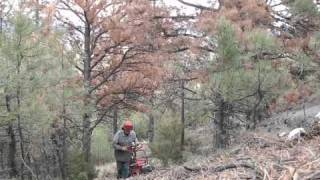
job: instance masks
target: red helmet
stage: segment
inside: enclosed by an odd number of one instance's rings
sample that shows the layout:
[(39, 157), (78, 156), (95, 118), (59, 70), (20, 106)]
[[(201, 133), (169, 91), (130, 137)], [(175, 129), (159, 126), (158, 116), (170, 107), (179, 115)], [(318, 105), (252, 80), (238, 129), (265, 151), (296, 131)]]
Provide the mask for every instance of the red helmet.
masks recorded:
[(124, 130), (131, 131), (133, 128), (133, 123), (129, 120), (128, 120), (124, 122), (123, 128)]

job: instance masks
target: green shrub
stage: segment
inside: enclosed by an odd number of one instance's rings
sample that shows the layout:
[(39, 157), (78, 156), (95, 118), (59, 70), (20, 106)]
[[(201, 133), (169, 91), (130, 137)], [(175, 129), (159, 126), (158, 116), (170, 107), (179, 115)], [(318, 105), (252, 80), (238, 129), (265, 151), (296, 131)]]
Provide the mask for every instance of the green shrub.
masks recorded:
[(114, 155), (112, 145), (110, 134), (108, 128), (106, 127), (98, 127), (94, 130), (92, 138), (92, 148), (91, 150), (93, 162), (96, 164), (105, 164), (103, 163), (114, 161)]
[(185, 150), (191, 153), (196, 153), (194, 154), (198, 153), (199, 146), (200, 148), (202, 144), (201, 143), (197, 137), (191, 136), (190, 135), (186, 137), (185, 142), (186, 142), (185, 146)]
[(68, 174), (70, 178), (70, 180), (86, 180), (93, 179), (95, 176), (94, 164), (89, 164), (85, 162), (84, 155), (78, 150), (72, 150), (72, 152), (70, 152), (69, 160), (68, 161), (69, 163)]
[(131, 116), (131, 118), (134, 124), (134, 130), (136, 133), (138, 140), (145, 139), (149, 138), (148, 137), (148, 122), (149, 122), (143, 114), (139, 113), (135, 113), (135, 114)]
[(154, 142), (152, 143), (150, 147), (154, 156), (159, 159), (160, 159), (163, 165), (166, 166), (168, 165), (170, 161), (174, 162), (178, 162), (180, 161), (182, 157), (182, 153), (180, 150), (180, 143), (181, 125), (180, 121), (179, 116), (173, 113), (166, 113), (161, 120), (157, 123)]
[(291, 4), (290, 4), (295, 12), (301, 14), (305, 14), (311, 16), (315, 16), (319, 15), (319, 12), (316, 5), (314, 4), (313, 0), (291, 0)]

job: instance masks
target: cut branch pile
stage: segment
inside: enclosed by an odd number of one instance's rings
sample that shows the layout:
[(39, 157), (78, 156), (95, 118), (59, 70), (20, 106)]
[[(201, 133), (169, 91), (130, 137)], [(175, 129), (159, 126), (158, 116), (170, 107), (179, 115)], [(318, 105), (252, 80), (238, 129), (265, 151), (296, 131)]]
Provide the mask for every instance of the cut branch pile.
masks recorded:
[(284, 180), (313, 179), (320, 179), (320, 137), (314, 128), (313, 136), (308, 136), (308, 139), (304, 140), (293, 145), (287, 143), (282, 140), (267, 135), (249, 134), (242, 139), (242, 146), (235, 149), (216, 154), (206, 159), (187, 163), (182, 166), (177, 166), (169, 169), (161, 170), (156, 170), (150, 174), (138, 177), (132, 179), (143, 179), (147, 180), (156, 179), (160, 180), (183, 179), (251, 179), (263, 179), (267, 180), (276, 179)]

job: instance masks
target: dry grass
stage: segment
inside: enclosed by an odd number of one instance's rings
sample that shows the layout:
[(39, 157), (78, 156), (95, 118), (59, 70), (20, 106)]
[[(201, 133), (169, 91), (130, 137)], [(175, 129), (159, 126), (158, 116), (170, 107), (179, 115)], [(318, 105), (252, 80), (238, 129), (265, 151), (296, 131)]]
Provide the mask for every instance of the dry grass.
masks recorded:
[(96, 170), (98, 171), (98, 178), (97, 176), (96, 180), (116, 179), (116, 163), (108, 163), (100, 166), (96, 166)]

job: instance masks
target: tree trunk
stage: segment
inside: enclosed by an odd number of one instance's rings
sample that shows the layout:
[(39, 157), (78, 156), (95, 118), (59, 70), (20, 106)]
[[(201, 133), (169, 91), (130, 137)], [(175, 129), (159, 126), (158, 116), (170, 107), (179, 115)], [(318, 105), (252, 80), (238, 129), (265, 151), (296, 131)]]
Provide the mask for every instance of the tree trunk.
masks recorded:
[(68, 169), (67, 165), (66, 160), (67, 162), (67, 145), (66, 141), (67, 137), (66, 128), (67, 128), (65, 115), (65, 106), (64, 104), (63, 111), (63, 127), (62, 132), (63, 130), (62, 139), (62, 151), (61, 149), (62, 156), (61, 163), (60, 167), (61, 175), (62, 180), (66, 180), (67, 178), (67, 167)]
[(113, 111), (113, 134), (116, 134), (118, 130), (118, 109), (116, 106)]
[(148, 136), (149, 142), (153, 142), (154, 136), (154, 117), (152, 112), (148, 115), (149, 119), (148, 134)]
[(252, 128), (253, 130), (256, 129), (257, 123), (257, 112), (258, 114), (257, 110), (257, 106), (254, 106), (253, 110), (252, 111), (252, 117), (251, 117), (253, 124)]
[(3, 166), (5, 166), (4, 163), (4, 143), (0, 142), (0, 166), (2, 171), (5, 167)]
[(251, 114), (251, 121), (253, 124), (252, 128), (250, 129), (256, 129), (258, 122), (258, 117), (262, 115), (261, 114), (262, 112), (260, 107), (264, 96), (260, 88), (260, 84), (259, 87), (257, 91), (256, 103), (255, 103), (253, 108), (250, 114)]
[[(67, 126), (66, 111), (65, 92), (65, 86), (66, 85), (62, 84), (62, 91), (61, 95), (62, 101), (62, 108), (61, 117), (63, 121), (62, 134), (62, 142), (61, 153), (59, 154), (62, 154), (60, 166), (60, 171), (62, 180), (66, 180), (67, 178), (68, 167), (67, 166)], [(64, 51), (62, 47), (61, 52), (61, 74), (64, 74), (65, 67), (64, 64)]]
[(259, 63), (258, 76), (258, 85), (257, 89), (256, 102), (255, 102), (251, 115), (252, 113), (252, 119), (253, 125), (252, 129), (256, 129), (257, 123), (257, 116), (259, 116), (261, 112), (259, 111), (260, 107), (261, 104), (264, 97), (264, 95), (261, 88), (261, 83), (262, 85), (261, 78), (261, 72), (260, 65)]
[[(44, 173), (42, 174), (48, 174), (52, 173), (50, 171), (50, 164), (51, 164), (53, 160), (50, 158), (47, 152), (47, 144), (46, 146), (47, 140), (45, 139), (46, 135), (45, 136), (44, 132), (42, 132), (41, 139), (42, 145), (41, 143), (42, 152), (41, 150), (42, 154), (43, 157), (42, 158), (43, 161), (41, 162), (44, 167), (43, 170), (44, 168)], [(50, 162), (51, 162), (51, 163), (47, 163)]]
[[(0, 11), (0, 33), (2, 33), (2, 32), (3, 26), (2, 28), (3, 21), (2, 12), (2, 8)], [(1, 7), (1, 3), (0, 1), (0, 5)]]
[(90, 120), (92, 115), (91, 104), (91, 94), (90, 90), (91, 86), (91, 56), (91, 49), (90, 45), (91, 39), (90, 34), (91, 28), (88, 20), (87, 19), (85, 26), (84, 41), (84, 50), (85, 56), (83, 60), (84, 86), (85, 93), (84, 96), (84, 112), (82, 116), (83, 120), (82, 125), (83, 130), (82, 139), (82, 151), (84, 155), (84, 158), (87, 163), (89, 163), (91, 158), (90, 156), (91, 146), (91, 137), (92, 131), (90, 130), (91, 128), (91, 124)]
[(216, 136), (215, 146), (218, 148), (226, 148), (228, 142), (226, 126), (225, 127), (226, 123), (228, 117), (225, 112), (226, 108), (226, 104), (223, 98), (221, 95), (217, 95), (217, 101), (216, 105), (218, 109), (217, 108), (217, 112), (215, 112), (215, 116), (217, 121), (218, 126)]
[(28, 179), (31, 180), (34, 178), (32, 177), (36, 177), (31, 168), (30, 166), (31, 164), (31, 158), (30, 153), (27, 153), (26, 155), (26, 159), (27, 161), (26, 162), (27, 164), (30, 168), (29, 170), (28, 168), (29, 172), (27, 175), (28, 175)]
[(185, 138), (185, 100), (184, 85), (184, 81), (182, 81), (181, 84), (181, 88), (182, 92), (181, 97), (181, 139), (180, 150), (182, 151), (184, 150)]
[[(57, 146), (56, 148), (56, 152), (58, 163), (58, 165), (61, 177), (63, 179), (65, 179), (64, 174), (63, 165), (62, 148)], [(53, 173), (56, 174), (54, 177), (58, 177), (60, 175), (56, 175), (59, 174), (59, 173)]]
[[(58, 126), (54, 133), (52, 137), (53, 145), (54, 145), (56, 149), (56, 153), (58, 164), (59, 169), (61, 177), (62, 180), (66, 180), (67, 178), (67, 163), (66, 165), (67, 157), (67, 153), (66, 134), (66, 121), (63, 115), (63, 126), (61, 127)], [(65, 113), (65, 109), (64, 108), (63, 114), (64, 114)]]
[(2, 33), (3, 29), (3, 18), (5, 17), (3, 17), (5, 13), (4, 12), (3, 4), (1, 3), (4, 1), (0, 1), (0, 33)]
[[(12, 121), (11, 123), (10, 121), (8, 128), (8, 134), (10, 138), (9, 146), (8, 163), (10, 169), (9, 174), (11, 178), (16, 177), (18, 173), (18, 172), (15, 159), (16, 153), (16, 140), (13, 126)], [(6, 95), (6, 105), (7, 111), (10, 115), (11, 112), (10, 97), (9, 95), (8, 95)], [(11, 121), (11, 119), (9, 120)]]
[[(20, 150), (22, 161), (26, 162), (25, 154), (24, 143), (24, 138), (22, 130), (21, 121), (21, 117), (19, 113), (17, 115), (17, 119), (18, 125), (17, 123), (18, 129), (18, 130)], [(25, 163), (21, 162), (21, 169), (20, 176), (22, 180), (24, 179), (24, 173), (23, 175), (24, 169), (24, 164)], [(18, 107), (20, 106), (20, 102), (19, 97), (17, 97), (18, 101)]]
[[(89, 114), (88, 112), (83, 114), (83, 125), (82, 123), (83, 129), (82, 145), (82, 149), (84, 156), (85, 161), (88, 163), (90, 162), (91, 141), (91, 134), (92, 134), (90, 130), (90, 124), (91, 126), (90, 119), (90, 112)], [(88, 107), (88, 104), (86, 103), (87, 104), (86, 106)]]
[(306, 122), (307, 121), (306, 108), (305, 103), (306, 101), (304, 96), (303, 99), (303, 109), (304, 117), (304, 121), (302, 122)]
[(9, 174), (10, 177), (12, 178), (16, 177), (18, 173), (15, 159), (16, 153), (16, 141), (13, 127), (12, 123), (10, 123), (8, 129), (8, 134), (10, 138), (9, 146), (8, 163), (10, 169)]
[[(22, 130), (21, 121), (21, 95), (22, 97), (21, 86), (19, 79), (18, 82), (16, 92), (17, 109), (17, 113), (16, 115), (18, 131), (19, 139), (20, 150), (22, 162), (21, 163), (20, 178), (23, 180), (24, 178), (24, 163), (27, 163), (25, 157), (24, 138)], [(21, 72), (21, 64), (24, 56), (20, 52), (18, 55), (17, 60), (17, 64), (16, 69), (18, 77), (20, 76)], [(30, 174), (28, 172), (28, 178), (30, 179), (32, 178)], [(20, 44), (19, 45), (20, 47)]]
[(36, 0), (35, 15), (35, 22), (38, 28), (40, 24), (40, 14), (39, 16), (40, 12), (39, 14), (40, 8), (40, 4), (39, 0)]

